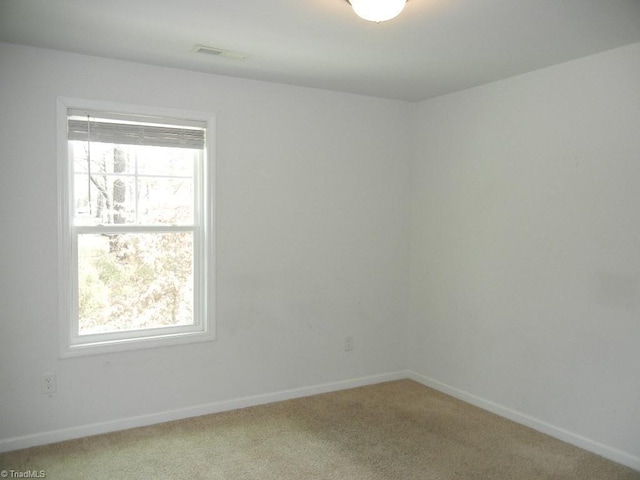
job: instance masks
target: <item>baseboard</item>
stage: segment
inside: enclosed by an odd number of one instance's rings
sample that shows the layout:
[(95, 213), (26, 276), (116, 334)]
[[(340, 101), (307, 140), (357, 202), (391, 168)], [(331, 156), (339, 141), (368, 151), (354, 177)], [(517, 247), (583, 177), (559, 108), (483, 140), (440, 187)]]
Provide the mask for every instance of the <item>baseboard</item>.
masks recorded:
[(582, 436), (557, 427), (538, 419), (495, 403), (425, 376), (410, 370), (406, 372), (406, 377), (424, 385), (483, 409), (563, 441), (606, 458), (615, 462), (640, 471), (640, 457), (619, 450)]
[(0, 440), (0, 452), (4, 452), (116, 431), (145, 426), (220, 412), (292, 399), (407, 378), (478, 407), (566, 442), (636, 470), (640, 471), (640, 458), (555, 426), (530, 416), (495, 403), (438, 381), (411, 370), (405, 370), (285, 390), (217, 402), (106, 422), (91, 424)]
[(275, 402), (368, 385), (407, 378), (407, 371), (399, 371), (303, 387), (205, 404), (184, 408), (106, 422), (85, 425), (0, 440), (0, 452), (4, 452), (84, 437), (182, 419)]

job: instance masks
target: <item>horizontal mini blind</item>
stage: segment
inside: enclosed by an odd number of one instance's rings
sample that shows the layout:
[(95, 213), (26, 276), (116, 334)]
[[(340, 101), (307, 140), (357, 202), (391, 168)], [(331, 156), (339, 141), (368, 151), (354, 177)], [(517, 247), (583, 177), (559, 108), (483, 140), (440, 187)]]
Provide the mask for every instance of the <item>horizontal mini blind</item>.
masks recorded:
[[(70, 110), (68, 114), (68, 140), (74, 140), (121, 144), (183, 148), (198, 149), (203, 149), (205, 144), (205, 126), (196, 126), (194, 121), (185, 121), (185, 125), (169, 125), (166, 119), (142, 119), (133, 115), (130, 119), (122, 115), (111, 117), (98, 114), (82, 116), (78, 112)], [(177, 119), (175, 123), (181, 122)]]

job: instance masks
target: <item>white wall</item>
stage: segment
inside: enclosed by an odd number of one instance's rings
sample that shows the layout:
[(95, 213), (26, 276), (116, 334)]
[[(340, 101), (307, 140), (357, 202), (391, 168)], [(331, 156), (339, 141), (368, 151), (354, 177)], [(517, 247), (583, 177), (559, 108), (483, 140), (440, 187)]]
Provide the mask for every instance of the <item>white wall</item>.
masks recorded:
[(553, 426), (556, 434), (564, 430), (611, 450), (621, 450), (640, 469), (640, 43), (635, 45), (420, 103), (414, 109), (416, 148), (412, 170), (412, 233), (409, 367), (433, 383), (482, 401)]
[[(400, 102), (209, 75), (9, 45), (0, 45), (0, 342), (0, 441), (48, 432), (74, 428), (257, 395), (392, 372), (405, 368), (405, 326), (408, 290), (409, 170), (408, 105)], [(213, 112), (217, 119), (218, 233), (217, 341), (213, 342), (62, 360), (58, 358), (56, 155), (55, 109), (57, 96), (62, 96)], [(51, 398), (40, 393), (40, 374), (57, 372), (58, 392)], [(354, 335), (356, 348), (348, 354), (343, 351), (345, 335)]]

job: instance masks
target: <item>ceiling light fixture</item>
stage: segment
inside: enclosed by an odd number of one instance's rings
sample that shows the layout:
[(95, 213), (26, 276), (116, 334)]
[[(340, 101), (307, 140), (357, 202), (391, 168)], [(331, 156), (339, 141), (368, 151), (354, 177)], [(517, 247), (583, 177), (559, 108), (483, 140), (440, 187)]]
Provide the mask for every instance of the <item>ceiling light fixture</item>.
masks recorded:
[(357, 15), (366, 20), (379, 23), (392, 19), (399, 15), (403, 10), (405, 5), (408, 0), (345, 0), (350, 4)]

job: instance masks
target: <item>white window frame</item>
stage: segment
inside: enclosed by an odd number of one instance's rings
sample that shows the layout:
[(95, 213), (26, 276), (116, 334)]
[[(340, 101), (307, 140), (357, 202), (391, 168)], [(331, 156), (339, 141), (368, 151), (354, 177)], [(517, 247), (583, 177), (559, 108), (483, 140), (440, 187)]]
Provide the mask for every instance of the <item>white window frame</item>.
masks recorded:
[[(214, 340), (215, 336), (215, 227), (215, 174), (214, 151), (215, 118), (211, 113), (122, 104), (63, 97), (58, 97), (57, 102), (58, 168), (59, 306), (61, 358)], [(190, 325), (87, 335), (79, 335), (78, 302), (77, 239), (79, 228), (74, 226), (73, 192), (74, 173), (69, 161), (68, 120), (68, 110), (84, 110), (102, 112), (115, 112), (119, 114), (169, 118), (206, 123), (205, 148), (200, 171), (196, 171), (196, 178), (200, 179), (196, 192), (194, 243), (194, 262), (197, 266), (194, 271), (195, 301), (194, 325)], [(136, 227), (136, 231), (144, 230)]]

